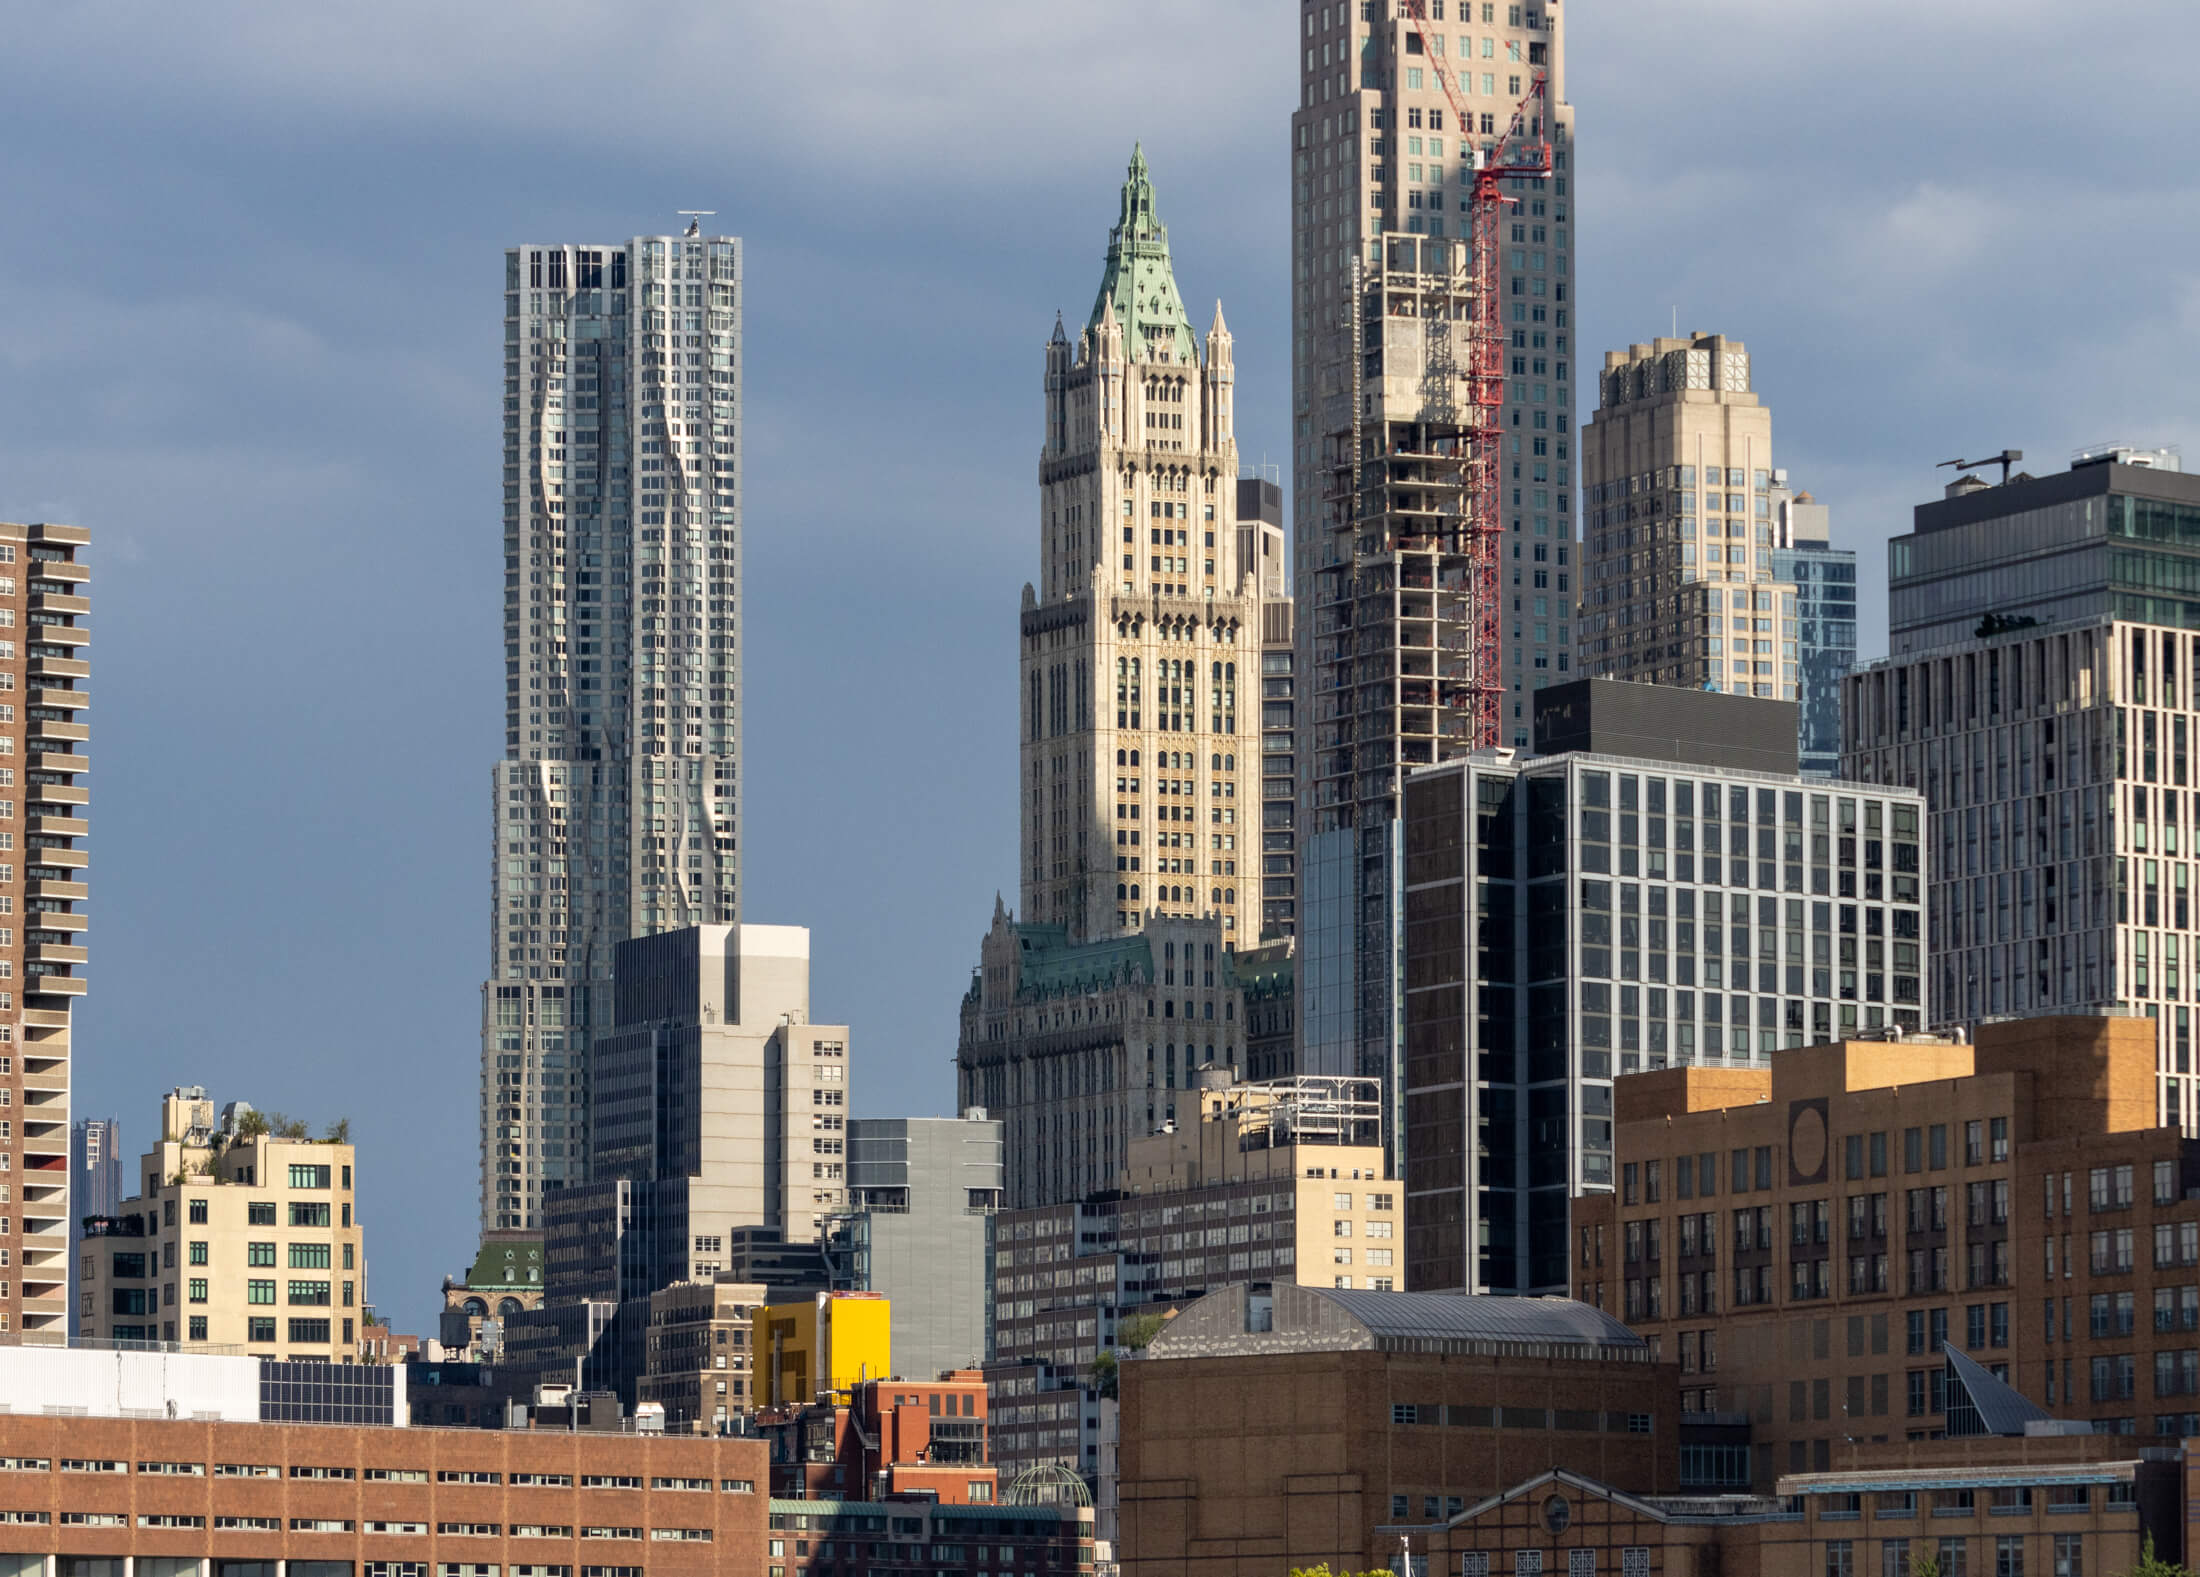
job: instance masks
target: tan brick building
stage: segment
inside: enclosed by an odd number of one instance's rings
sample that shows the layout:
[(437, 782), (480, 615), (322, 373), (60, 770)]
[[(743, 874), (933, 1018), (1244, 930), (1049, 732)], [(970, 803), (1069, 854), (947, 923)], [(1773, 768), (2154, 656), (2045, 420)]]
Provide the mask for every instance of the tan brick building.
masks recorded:
[(765, 1563), (766, 1448), (754, 1440), (657, 1438), (553, 1431), (381, 1428), (0, 1414), (0, 1570), (15, 1576), (61, 1569), (126, 1571), (132, 1558), (141, 1577), (260, 1577), (282, 1569), (388, 1577), (573, 1577), (710, 1577), (718, 1571), (760, 1573)]
[(2156, 1123), (2154, 1028), (2143, 1016), (2029, 1019), (1981, 1026), (1976, 1046), (1940, 1039), (1837, 1043), (1781, 1053), (1765, 1069), (1670, 1069), (1617, 1082), (1618, 1190), (1575, 1200), (1575, 1293), (1613, 1313), (1679, 1363), (1683, 1408), (1751, 1426), (1756, 1488), (1767, 1492), (1781, 1471), (1828, 1471), (1848, 1444), (1934, 1438), (1945, 1428), (1942, 1343), (1950, 1343), (2058, 1417), (2087, 1420), (2107, 1433), (2182, 1436), (2200, 1432), (2200, 1147)]
[(1389, 1566), (1398, 1547), (1381, 1529), (1407, 1520), (1434, 1523), (1555, 1463), (1600, 1479), (1668, 1493), (1678, 1487), (1675, 1374), (1638, 1339), (1597, 1311), (1561, 1300), (1371, 1293), (1291, 1286), (1227, 1286), (1183, 1311), (1121, 1375), (1120, 1519), (1125, 1577), (1265, 1577), (1326, 1560), (1338, 1572)]

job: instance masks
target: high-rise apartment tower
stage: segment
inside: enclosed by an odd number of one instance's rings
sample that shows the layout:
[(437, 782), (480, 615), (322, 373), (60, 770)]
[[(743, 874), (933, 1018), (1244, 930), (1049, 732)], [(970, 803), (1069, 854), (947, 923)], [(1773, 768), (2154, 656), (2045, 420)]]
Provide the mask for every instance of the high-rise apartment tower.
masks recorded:
[(2115, 448), (2080, 455), (2068, 471), (1993, 485), (1967, 474), (1915, 510), (1913, 531), (1888, 542), (1890, 654), (1844, 680), (1842, 776), (1856, 781), (1919, 788), (1931, 808), (1929, 1023), (1965, 1026), (1985, 1017), (2144, 1012), (2157, 1032), (2159, 1123), (2200, 1132), (2200, 1078), (2193, 1035), (2200, 1010), (2200, 918), (2192, 853), (2200, 833), (2200, 602), (2200, 478), (2180, 473), (2174, 454)]
[(587, 1050), (592, 1030), (612, 1024), (612, 949), (633, 935), (738, 919), (742, 252), (738, 238), (686, 233), (605, 245), (525, 245), (505, 254), (504, 495), (506, 744), (493, 778), (491, 968), (483, 1003), (481, 1222), (485, 1230), (539, 1228), (542, 1192), (587, 1177)]
[(1040, 465), (1042, 536), (1041, 584), (1024, 587), (1021, 621), (1022, 912), (1027, 921), (1064, 926), (1076, 941), (1139, 929), (1150, 915), (1215, 919), (1228, 943), (1259, 934), (1260, 670), (1263, 600), (1258, 566), (1241, 561), (1232, 343), (1219, 306), (1203, 343), (1184, 314), (1143, 153), (1134, 151), (1094, 308), (1074, 343), (1058, 322), (1045, 354), (1046, 425)]
[(0, 524), (0, 627), (0, 650), (0, 754), (21, 765), (0, 766), (0, 910), (20, 896), (21, 929), (0, 911), (0, 1103), (13, 1104), (13, 1126), (0, 1119), (0, 1216), (20, 1219), (13, 1267), (0, 1265), (0, 1334), (0, 1341), (61, 1344), (67, 1336), (69, 1289), (71, 1023), (73, 1001), (83, 993), (84, 818), (87, 727), (78, 716), (88, 704), (83, 550), (89, 535), (81, 528), (51, 524)]
[[(1294, 550), (1298, 580), (1300, 1073), (1378, 1077), (1395, 1086), (1399, 1049), (1397, 822), (1401, 774), (1472, 749), (1474, 612), (1468, 601), (1466, 544), (1435, 517), (1459, 511), (1461, 415), (1470, 393), (1465, 323), (1494, 312), (1505, 336), (1499, 507), (1499, 741), (1509, 747), (1529, 744), (1531, 691), (1563, 674), (1572, 646), (1573, 109), (1565, 101), (1563, 20), (1559, 0), (1421, 0), (1418, 23), (1394, 0), (1301, 4), (1301, 104), (1292, 118)], [(1551, 144), (1552, 176), (1506, 180), (1513, 202), (1497, 229), (1499, 300), (1476, 299), (1471, 201), (1474, 177), (1541, 73), (1546, 93), (1528, 109)]]
[(1775, 580), (1771, 414), (1753, 391), (1749, 358), (1741, 341), (1697, 333), (1686, 339), (1663, 338), (1604, 356), (1600, 404), (1583, 436), (1584, 550), (1578, 628), (1583, 673), (1785, 700), (1797, 699), (1799, 674), (1794, 586)]
[(1856, 659), (1857, 587), (1856, 552), (1831, 546), (1829, 508), (1788, 486), (1785, 470), (1773, 470), (1772, 509), (1774, 540), (1772, 579), (1796, 588), (1796, 637), (1798, 658), (1799, 764), (1805, 775), (1837, 775), (1841, 746), (1841, 684)]

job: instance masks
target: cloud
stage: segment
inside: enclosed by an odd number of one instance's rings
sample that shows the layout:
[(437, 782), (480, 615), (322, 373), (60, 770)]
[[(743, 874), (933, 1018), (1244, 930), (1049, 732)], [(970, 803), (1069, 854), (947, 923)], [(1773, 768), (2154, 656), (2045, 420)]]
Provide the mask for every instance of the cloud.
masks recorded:
[(710, 151), (756, 175), (767, 164), (857, 189), (914, 180), (947, 212), (967, 207), (972, 180), (1031, 177), (1056, 168), (1061, 151), (1106, 135), (1110, 107), (1199, 147), (1283, 147), (1283, 129), (1254, 112), (1293, 91), (1291, 29), (1255, 0), (1219, 0), (1194, 8), (1141, 0), (1109, 6), (1038, 6), (983, 0), (924, 6), (829, 0), (801, 6), (729, 5), (682, 1), (453, 5), (407, 0), (368, 6), (302, 6), (235, 0), (187, 12), (115, 5), (47, 8), (17, 20), (15, 50), (61, 80), (96, 78), (103, 93), (227, 112), (525, 139), (549, 157), (571, 140), (645, 159)]

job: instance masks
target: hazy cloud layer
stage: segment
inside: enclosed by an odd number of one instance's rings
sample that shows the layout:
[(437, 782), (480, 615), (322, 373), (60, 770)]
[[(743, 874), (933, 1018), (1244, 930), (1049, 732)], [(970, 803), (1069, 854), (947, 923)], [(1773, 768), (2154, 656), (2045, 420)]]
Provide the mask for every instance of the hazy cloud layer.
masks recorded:
[[(855, 1024), (859, 1112), (949, 1111), (955, 1011), (995, 889), (1014, 894), (1014, 617), (1033, 570), (1039, 352), (1056, 312), (1088, 309), (1130, 142), (1144, 139), (1195, 319), (1223, 297), (1237, 342), (1242, 448), (1280, 461), (1289, 443), (1287, 122), (1295, 90), (1295, 12), (1279, 5), (461, 5), (371, 6), (85, 4), (15, 10), (0, 27), (13, 78), (0, 108), (0, 282), (16, 309), (0, 342), (0, 517), (74, 519), (95, 531), (93, 977), (77, 1063), (78, 1115), (118, 1113), (140, 1147), (165, 1084), (356, 1121), (377, 1303), (417, 1329), (472, 1246), (478, 989), (486, 957), (487, 768), (498, 754), (500, 250), (523, 240), (660, 231), (699, 206), (748, 239), (748, 914), (815, 928), (817, 1013)], [(2058, 3), (1567, 0), (1580, 142), (1578, 360), (1681, 326), (1746, 339), (1782, 458), (1865, 557), (1868, 645), (1880, 643), (1879, 545), (1944, 478), (1934, 461), (2014, 444), (2045, 470), (2091, 440), (2178, 441), (2195, 429), (2200, 229), (2178, 73), (2200, 41), (2190, 5), (2150, 0), (2101, 19)]]

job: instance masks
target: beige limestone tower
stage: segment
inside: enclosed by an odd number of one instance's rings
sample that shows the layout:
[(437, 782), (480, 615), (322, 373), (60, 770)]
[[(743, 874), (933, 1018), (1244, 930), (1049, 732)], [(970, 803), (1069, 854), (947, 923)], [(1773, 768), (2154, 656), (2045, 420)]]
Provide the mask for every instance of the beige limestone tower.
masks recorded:
[(1581, 673), (1787, 700), (1798, 699), (1797, 585), (1776, 578), (1775, 553), (1789, 545), (1775, 533), (1771, 414), (1753, 390), (1749, 357), (1742, 341), (1700, 332), (1685, 339), (1664, 337), (1605, 355), (1598, 409), (1582, 434), (1585, 531), (1578, 639)]
[(1021, 622), (1020, 767), (1022, 913), (1026, 921), (1061, 926), (1080, 942), (1142, 929), (1152, 916), (1216, 919), (1226, 944), (1251, 944), (1259, 932), (1259, 875), (1261, 587), (1256, 566), (1240, 565), (1232, 345), (1219, 305), (1202, 345), (1181, 305), (1143, 154), (1134, 151), (1096, 303), (1074, 343), (1058, 322), (1045, 357), (1046, 430), (1040, 463), (1042, 563), (1040, 583), (1024, 587)]

